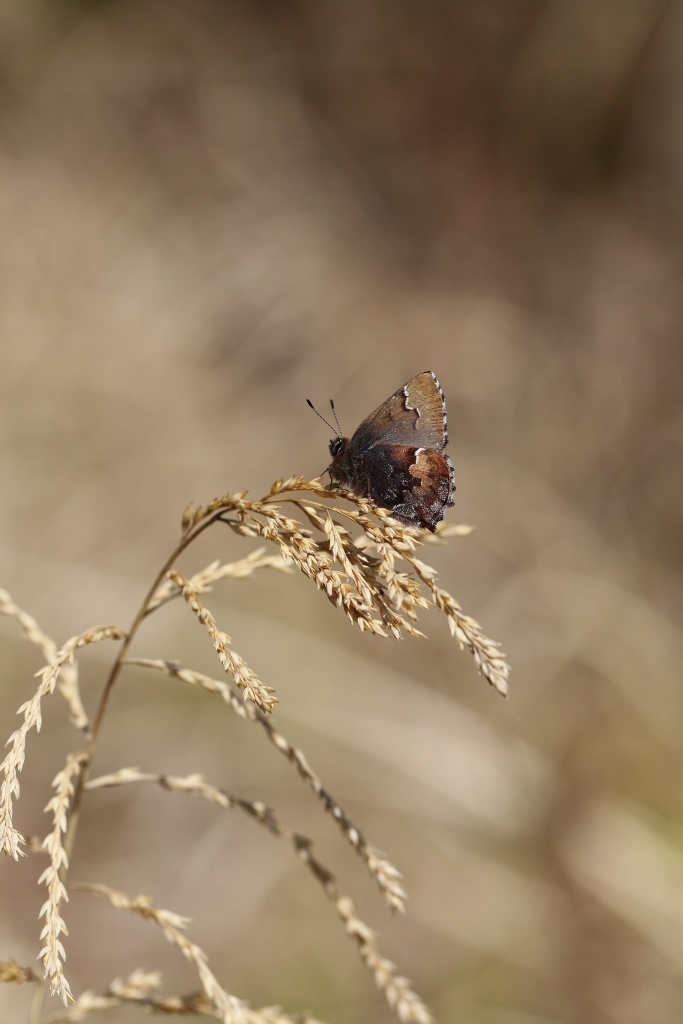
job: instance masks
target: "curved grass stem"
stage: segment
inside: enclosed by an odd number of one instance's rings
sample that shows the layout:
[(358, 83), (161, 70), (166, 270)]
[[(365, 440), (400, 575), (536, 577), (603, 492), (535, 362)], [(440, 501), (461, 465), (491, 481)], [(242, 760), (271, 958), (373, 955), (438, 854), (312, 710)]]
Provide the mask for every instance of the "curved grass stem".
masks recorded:
[(68, 863), (62, 869), (62, 881), (64, 881), (72, 853), (79, 822), (81, 803), (92, 760), (96, 747), (111, 693), (123, 666), (123, 661), (140, 626), (145, 617), (149, 603), (168, 572), (173, 566), (180, 555), (199, 535), (219, 517), (212, 515), (205, 521), (188, 528), (183, 534), (180, 541), (159, 571), (148, 591), (123, 641), (109, 674), (95, 715), (86, 746), (84, 763), (76, 781), (75, 788), (64, 845)]

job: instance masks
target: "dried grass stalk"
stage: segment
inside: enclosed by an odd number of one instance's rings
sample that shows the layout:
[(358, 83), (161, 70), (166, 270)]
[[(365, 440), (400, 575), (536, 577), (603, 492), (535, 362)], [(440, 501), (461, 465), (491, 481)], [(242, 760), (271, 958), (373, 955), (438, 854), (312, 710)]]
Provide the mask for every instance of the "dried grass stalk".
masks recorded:
[[(280, 838), (287, 839), (324, 890), (387, 1001), (404, 1024), (430, 1024), (430, 1012), (392, 962), (379, 953), (373, 931), (357, 916), (353, 902), (340, 891), (334, 875), (313, 856), (311, 841), (281, 823), (266, 803), (238, 798), (210, 784), (199, 774), (182, 777), (124, 769), (87, 783), (88, 770), (110, 694), (124, 663), (153, 668), (220, 696), (238, 716), (260, 723), (268, 738), (298, 771), (366, 864), (392, 908), (403, 911), (406, 897), (399, 872), (363, 835), (324, 787), (302, 753), (277, 731), (268, 715), (276, 702), (274, 691), (262, 683), (231, 647), (231, 638), (220, 629), (200, 598), (221, 578), (247, 579), (259, 568), (287, 569), (293, 564), (362, 630), (398, 638), (405, 633), (423, 636), (416, 624), (421, 611), (434, 606), (446, 615), (452, 635), (472, 653), (479, 671), (501, 693), (506, 694), (509, 667), (498, 647), (450, 594), (436, 584), (437, 572), (416, 556), (421, 545), (438, 543), (448, 535), (466, 535), (472, 528), (442, 524), (433, 536), (398, 522), (364, 498), (298, 477), (277, 481), (261, 501), (249, 501), (244, 492), (215, 499), (206, 506), (185, 510), (182, 536), (145, 597), (128, 634), (115, 626), (97, 626), (69, 640), (61, 649), (0, 589), (0, 613), (19, 621), (26, 638), (41, 649), (46, 660), (35, 695), (18, 710), (24, 721), (9, 739), (0, 792), (0, 847), (17, 861), (25, 840), (13, 825), (13, 801), (19, 794), (18, 775), (24, 765), (26, 738), (32, 728), (41, 729), (41, 700), (59, 686), (74, 724), (89, 729), (80, 698), (74, 656), (79, 647), (108, 638), (124, 639), (104, 689), (85, 750), (70, 754), (53, 784), (55, 792), (46, 809), (52, 813), (53, 828), (39, 846), (50, 860), (39, 881), (47, 885), (48, 897), (39, 915), (45, 918), (41, 956), (52, 992), (73, 1005), (50, 1018), (54, 1021), (78, 1021), (103, 1008), (134, 1002), (153, 1012), (216, 1016), (226, 1024), (316, 1024), (309, 1017), (283, 1015), (277, 1008), (254, 1010), (222, 988), (208, 966), (207, 954), (185, 936), (186, 919), (167, 910), (157, 910), (147, 896), (130, 897), (100, 884), (78, 887), (105, 896), (113, 905), (153, 921), (196, 967), (204, 991), (183, 996), (161, 997), (158, 975), (137, 971), (125, 981), (115, 981), (102, 996), (87, 991), (75, 1003), (62, 968), (65, 957), (61, 936), (67, 931), (59, 909), (67, 896), (65, 881), (83, 789), (148, 781), (172, 791), (197, 793), (221, 807), (239, 807)], [(224, 669), (233, 676), (244, 700), (227, 684), (163, 661), (124, 658), (146, 615), (181, 595), (210, 635)], [(259, 537), (278, 547), (277, 556), (267, 556), (262, 548), (236, 563), (213, 562), (188, 580), (173, 569), (176, 560), (196, 537), (215, 522), (222, 522), (240, 536)], [(36, 980), (34, 973), (10, 961), (0, 964), (0, 980), (18, 982)], [(40, 1020), (45, 985), (37, 985), (31, 1020)], [(302, 522), (283, 513), (282, 505), (289, 502), (301, 515)], [(343, 498), (352, 508), (329, 504), (331, 498)]]
[(243, 1001), (225, 992), (209, 968), (207, 956), (199, 946), (189, 940), (183, 932), (190, 920), (165, 909), (156, 909), (149, 897), (142, 895), (134, 897), (100, 884), (80, 884), (74, 888), (104, 896), (115, 908), (135, 913), (159, 926), (169, 942), (178, 947), (186, 958), (195, 965), (205, 994), (211, 1006), (216, 1009), (218, 1018), (225, 1024), (299, 1024), (301, 1018), (281, 1014), (275, 1009), (253, 1010)]
[(449, 523), (442, 521), (437, 524), (435, 533), (425, 533), (422, 539), (424, 544), (429, 545), (441, 545), (444, 539), (451, 537), (463, 537), (471, 535), (475, 530), (474, 526), (462, 523)]
[[(293, 562), (302, 573), (313, 581), (335, 606), (343, 610), (351, 622), (363, 631), (382, 636), (388, 635), (380, 619), (375, 616), (373, 604), (366, 601), (369, 592), (365, 587), (359, 592), (350, 576), (334, 567), (334, 557), (321, 545), (315, 542), (308, 531), (297, 520), (284, 516), (273, 506), (268, 506), (263, 503), (249, 503), (249, 508), (242, 522), (242, 527), (278, 544), (282, 558), (288, 563)], [(265, 521), (258, 520), (257, 515), (265, 516)], [(236, 532), (244, 532), (239, 526)]]
[(219, 630), (211, 613), (203, 606), (189, 580), (172, 570), (168, 576), (175, 584), (195, 615), (206, 628), (213, 642), (214, 648), (225, 671), (231, 674), (247, 699), (255, 704), (264, 712), (270, 712), (278, 699), (274, 695), (275, 691), (261, 682), (240, 656), (231, 649), (231, 638), (225, 633)]
[(13, 983), (20, 985), (29, 982), (34, 982), (39, 980), (31, 968), (22, 967), (11, 957), (9, 961), (0, 961), (0, 982)]
[(207, 799), (225, 808), (236, 806), (240, 804), (240, 800), (207, 783), (202, 773), (196, 773), (186, 776), (170, 776), (164, 773), (156, 773), (142, 772), (139, 768), (128, 767), (89, 780), (85, 787), (90, 790), (115, 787), (132, 783), (145, 782), (154, 783), (171, 792), (200, 793)]
[(352, 901), (340, 891), (334, 875), (313, 856), (311, 839), (280, 823), (272, 809), (261, 802), (236, 797), (206, 782), (203, 776), (196, 774), (184, 777), (176, 777), (158, 773), (146, 773), (134, 768), (127, 768), (91, 781), (87, 788), (100, 788), (140, 782), (150, 782), (172, 792), (195, 793), (224, 808), (238, 807), (265, 826), (272, 834), (291, 842), (296, 853), (323, 888), (345, 926), (347, 932), (356, 942), (363, 961), (373, 975), (378, 986), (385, 996), (391, 1008), (397, 1012), (400, 1020), (414, 1024), (430, 1024), (432, 1018), (424, 1003), (412, 989), (407, 979), (399, 975), (394, 964), (379, 954), (374, 933), (357, 915)]
[(461, 606), (448, 592), (437, 586), (434, 571), (416, 558), (411, 558), (411, 563), (420, 577), (429, 587), (433, 596), (435, 606), (446, 614), (451, 633), (457, 640), (461, 648), (467, 647), (474, 657), (478, 670), (501, 695), (507, 696), (510, 667), (500, 649), (499, 644), (486, 636), (478, 622), (463, 612)]
[(58, 996), (66, 1006), (74, 998), (63, 971), (65, 952), (59, 935), (69, 933), (60, 913), (61, 900), (68, 901), (68, 896), (62, 877), (68, 866), (68, 858), (61, 841), (67, 827), (67, 813), (74, 790), (74, 781), (89, 758), (84, 750), (68, 755), (64, 769), (53, 780), (54, 794), (45, 809), (53, 812), (53, 828), (43, 841), (41, 848), (50, 855), (50, 863), (39, 878), (39, 884), (46, 883), (48, 890), (48, 898), (41, 909), (39, 917), (45, 917), (46, 921), (39, 938), (46, 943), (39, 953), (44, 965), (45, 977), (49, 978), (51, 993)]
[[(394, 520), (388, 511), (373, 505), (369, 500), (339, 488), (324, 488), (321, 481), (295, 477), (275, 482), (262, 501), (248, 501), (244, 492), (219, 498), (202, 508), (188, 509), (183, 522), (188, 531), (207, 520), (224, 522), (238, 534), (260, 537), (278, 545), (283, 560), (292, 562), (325, 593), (360, 629), (384, 636), (390, 634), (399, 639), (403, 632), (424, 636), (414, 625), (419, 610), (433, 605), (446, 614), (452, 635), (473, 654), (479, 672), (503, 695), (507, 695), (509, 667), (497, 644), (486, 636), (477, 622), (463, 612), (455, 598), (435, 585), (436, 572), (416, 558), (416, 549), (453, 533), (469, 533), (471, 528), (442, 526), (436, 537)], [(325, 539), (316, 541), (310, 530), (281, 511), (283, 501), (296, 506)], [(350, 510), (295, 496), (302, 490), (327, 499), (341, 497), (356, 507)], [(352, 522), (363, 531), (360, 538), (355, 538), (332, 516)], [(397, 562), (403, 559), (416, 575), (398, 570)], [(429, 590), (429, 598), (421, 594), (421, 584)]]
[(163, 909), (156, 909), (149, 897), (142, 895), (132, 897), (102, 884), (80, 884), (75, 888), (104, 896), (115, 908), (135, 913), (160, 927), (168, 941), (179, 948), (185, 957), (196, 966), (204, 992), (214, 1007), (220, 1011), (222, 1021), (226, 1024), (248, 1024), (249, 1009), (244, 1002), (226, 992), (215, 977), (208, 966), (208, 957), (200, 947), (188, 939), (184, 931), (190, 919)]
[(367, 841), (362, 831), (354, 824), (340, 805), (326, 789), (301, 750), (292, 745), (275, 727), (271, 718), (266, 716), (253, 705), (240, 700), (227, 683), (181, 667), (173, 662), (154, 659), (132, 659), (127, 659), (126, 664), (157, 670), (169, 676), (218, 696), (240, 717), (258, 723), (264, 730), (269, 740), (294, 766), (303, 780), (310, 786), (326, 810), (337, 823), (343, 835), (362, 859), (381, 890), (392, 910), (405, 912), (406, 893), (402, 885), (402, 874), (383, 853)]
[[(381, 635), (387, 635), (380, 620), (374, 616), (372, 607), (365, 604), (362, 597), (344, 574), (335, 570), (329, 552), (311, 538), (310, 532), (297, 521), (283, 515), (278, 506), (269, 501), (285, 483), (281, 481), (274, 484), (269, 495), (261, 501), (248, 501), (244, 492), (215, 499), (206, 506), (187, 509), (183, 519), (185, 535), (209, 521), (222, 521), (241, 536), (260, 537), (278, 545), (285, 564), (293, 563), (322, 590), (335, 605), (342, 608), (351, 620), (362, 629)], [(306, 482), (299, 478), (292, 478), (286, 483), (301, 483), (301, 489), (329, 495), (319, 481)]]
[[(429, 588), (434, 606), (446, 613), (451, 631), (462, 646), (467, 646), (473, 655), (479, 671), (503, 695), (507, 695), (509, 667), (497, 644), (486, 636), (477, 622), (463, 613), (460, 605), (450, 594), (435, 585), (436, 572), (415, 557), (415, 548), (452, 534), (465, 535), (471, 532), (471, 527), (442, 525), (436, 537), (400, 523), (392, 518), (386, 510), (376, 507), (366, 499), (345, 491), (321, 488), (316, 481), (308, 482), (297, 478), (276, 482), (271, 489), (271, 495), (280, 494), (284, 491), (312, 490), (323, 496), (338, 495), (356, 505), (358, 511), (352, 512), (337, 508), (325, 508), (329, 520), (332, 512), (345, 516), (364, 530), (363, 547), (369, 544), (376, 547), (381, 560), (373, 566), (381, 595), (384, 586), (395, 611), (406, 608), (425, 607), (431, 602), (417, 599), (416, 581), (395, 571), (396, 558), (402, 558), (414, 569), (420, 581)], [(341, 547), (347, 552), (356, 542), (346, 532), (335, 537), (335, 552)], [(292, 498), (293, 503), (301, 506), (301, 501)]]
[[(44, 633), (34, 618), (17, 606), (9, 594), (0, 588), (0, 614), (17, 620), (22, 628), (24, 638), (41, 650), (47, 663), (53, 663), (57, 656), (57, 647), (53, 640)], [(58, 690), (68, 705), (70, 722), (83, 731), (88, 729), (88, 718), (80, 698), (77, 667), (75, 663), (63, 665), (59, 675)]]
[[(277, 555), (264, 555), (266, 548), (259, 548), (241, 560), (229, 563), (221, 563), (217, 560), (189, 578), (188, 582), (198, 596), (211, 591), (213, 584), (223, 579), (237, 579), (241, 580), (249, 578), (259, 569), (268, 568), (289, 574), (291, 568)], [(181, 590), (173, 579), (167, 578), (158, 588), (147, 606), (147, 614), (171, 600), (181, 595)]]
[[(221, 1020), (222, 1016), (203, 991), (189, 993), (181, 995), (162, 996), (157, 994), (161, 984), (161, 975), (157, 972), (144, 972), (139, 970), (134, 972), (125, 980), (115, 979), (103, 995), (88, 991), (82, 994), (69, 1009), (48, 1016), (44, 1024), (69, 1024), (83, 1020), (91, 1013), (128, 1003), (138, 1005), (153, 1014), (210, 1017)], [(250, 1024), (321, 1024), (307, 1014), (286, 1015), (281, 1013), (276, 1006), (248, 1012)]]
[(431, 1024), (433, 1018), (425, 1004), (413, 990), (408, 979), (398, 973), (396, 965), (379, 953), (374, 932), (357, 916), (353, 902), (340, 891), (334, 876), (313, 857), (309, 841), (300, 836), (294, 836), (298, 854), (323, 887), (328, 898), (332, 902), (348, 933), (356, 943), (363, 961), (373, 975), (377, 986), (383, 993), (389, 1005), (405, 1024)]
[(20, 790), (18, 775), (24, 765), (26, 737), (31, 729), (41, 730), (41, 700), (47, 695), (52, 693), (63, 666), (73, 663), (75, 651), (81, 647), (107, 639), (121, 639), (125, 634), (118, 626), (108, 625), (94, 627), (68, 640), (56, 654), (54, 659), (37, 674), (42, 681), (33, 697), (19, 708), (17, 713), (25, 716), (22, 725), (10, 737), (7, 744), (11, 749), (0, 766), (4, 776), (0, 794), (0, 850), (16, 859), (22, 854), (21, 845), (25, 843), (24, 837), (12, 826), (13, 798), (18, 798)]
[(126, 1001), (146, 1004), (148, 999), (153, 998), (161, 985), (161, 974), (157, 972), (147, 972), (137, 969), (126, 980), (115, 979), (103, 995), (99, 995), (88, 989), (78, 997), (68, 1009), (49, 1015), (44, 1024), (63, 1024), (82, 1021), (90, 1014), (115, 1007)]

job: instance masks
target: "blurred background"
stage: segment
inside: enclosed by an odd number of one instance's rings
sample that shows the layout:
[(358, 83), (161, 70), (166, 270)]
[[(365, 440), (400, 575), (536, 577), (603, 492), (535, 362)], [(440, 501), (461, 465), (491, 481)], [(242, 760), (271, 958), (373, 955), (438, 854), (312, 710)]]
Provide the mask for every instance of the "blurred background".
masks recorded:
[[(177, 536), (182, 508), (228, 490), (264, 494), (277, 476), (318, 474), (327, 466), (329, 433), (304, 404), (334, 399), (345, 434), (414, 373), (433, 368), (445, 389), (458, 491), (448, 521), (475, 524), (475, 534), (426, 551), (444, 585), (504, 648), (514, 669), (507, 702), (488, 688), (435, 613), (423, 623), (430, 640), (383, 641), (359, 635), (305, 579), (272, 572), (220, 585), (208, 604), (242, 656), (281, 697), (275, 720), (370, 839), (399, 864), (410, 896), (407, 918), (392, 918), (361, 865), (286, 761), (256, 731), (210, 699), (150, 673), (129, 672), (116, 688), (93, 772), (129, 765), (177, 774), (201, 771), (218, 786), (273, 806), (284, 822), (304, 832), (441, 1023), (495, 1024), (673, 1024), (683, 1019), (682, 487), (683, 9), (667, 0), (466, 0), (105, 2), (26, 0), (0, 7), (0, 582), (58, 643), (96, 622), (128, 623)], [(277, 1003), (336, 1024), (393, 1020), (320, 890), (288, 848), (238, 812), (220, 812), (194, 798), (131, 787), (88, 795), (70, 879), (105, 882), (192, 917), (191, 931), (225, 988), (257, 1006)], [(67, 973), (76, 994), (140, 967), (163, 970), (169, 993), (198, 987), (192, 969), (152, 926), (75, 892), (67, 908)], [(43, 732), (29, 737), (17, 824), (26, 834), (45, 835), (51, 779), (79, 741), (58, 697), (46, 702)], [(0, 863), (0, 957), (32, 966), (38, 950), (41, 857)], [(186, 608), (175, 603), (148, 622), (135, 651), (221, 675), (209, 642)], [(14, 709), (33, 692), (41, 657), (2, 619), (2, 735), (15, 729)], [(255, 545), (216, 531), (186, 555), (183, 570), (246, 555)], [(93, 709), (115, 648), (103, 643), (82, 659), (83, 700)], [(6, 985), (0, 989), (1, 1018), (25, 1021), (31, 992)], [(139, 1011), (109, 1011), (110, 1022), (137, 1021)]]

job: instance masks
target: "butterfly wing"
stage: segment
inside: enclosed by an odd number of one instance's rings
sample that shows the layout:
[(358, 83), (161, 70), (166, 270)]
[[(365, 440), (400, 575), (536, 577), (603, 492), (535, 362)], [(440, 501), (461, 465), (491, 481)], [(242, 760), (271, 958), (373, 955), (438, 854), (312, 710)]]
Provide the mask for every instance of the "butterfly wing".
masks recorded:
[(455, 485), (453, 468), (449, 459), (445, 454), (432, 448), (382, 444), (371, 448), (361, 456), (362, 474), (365, 494), (376, 504), (389, 510), (394, 518), (413, 526), (434, 531), (437, 523), (443, 519), (446, 508), (452, 505)]
[(427, 448), (441, 451), (448, 442), (445, 401), (441, 387), (434, 373), (429, 370), (415, 376), (399, 389), (360, 424), (350, 441), (350, 447), (354, 452), (361, 453), (373, 447), (385, 444)]

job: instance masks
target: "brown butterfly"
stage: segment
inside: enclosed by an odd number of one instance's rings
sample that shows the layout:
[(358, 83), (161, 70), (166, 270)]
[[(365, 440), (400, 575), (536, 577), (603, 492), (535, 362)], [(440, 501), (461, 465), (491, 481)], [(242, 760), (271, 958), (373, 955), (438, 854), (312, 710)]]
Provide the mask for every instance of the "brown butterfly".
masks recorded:
[(328, 469), (332, 482), (368, 498), (377, 505), (390, 511), (393, 517), (407, 524), (435, 531), (437, 523), (442, 520), (447, 507), (452, 506), (455, 487), (453, 466), (443, 450), (448, 442), (446, 408), (442, 389), (434, 373), (427, 370), (414, 377), (398, 390), (361, 423), (350, 440), (339, 435), (329, 443), (333, 460)]

